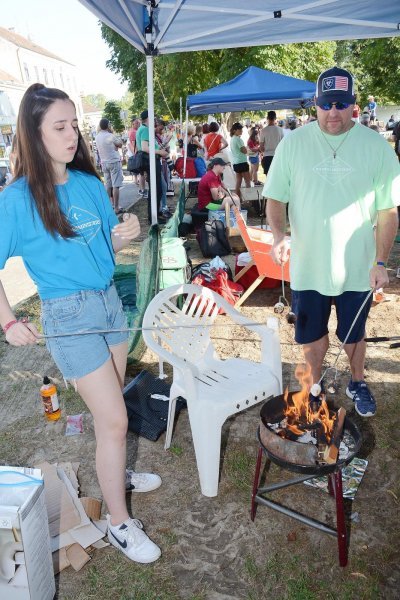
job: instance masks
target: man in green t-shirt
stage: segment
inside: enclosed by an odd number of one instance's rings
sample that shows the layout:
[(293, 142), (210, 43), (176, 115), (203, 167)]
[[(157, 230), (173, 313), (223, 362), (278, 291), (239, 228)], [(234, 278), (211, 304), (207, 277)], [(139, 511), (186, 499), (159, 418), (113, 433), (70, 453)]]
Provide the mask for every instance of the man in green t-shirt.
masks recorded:
[[(142, 123), (138, 129), (136, 135), (136, 143), (138, 151), (144, 152), (147, 157), (147, 161), (148, 167), (143, 172), (147, 177), (149, 188), (147, 199), (148, 207), (148, 219), (150, 224), (152, 222), (151, 207), (151, 191), (149, 155), (150, 150), (149, 139), (149, 132), (148, 123), (149, 121), (148, 110), (144, 110), (140, 116)], [(161, 166), (160, 157), (168, 157), (168, 152), (160, 148), (156, 140), (155, 143), (155, 155), (156, 177), (157, 199), (158, 219), (158, 223), (165, 223), (166, 220), (161, 211), (162, 186), (161, 177)]]
[(284, 237), (286, 226), (286, 204), (288, 204), (291, 233), (290, 268), (292, 295), (292, 307), (297, 317), (295, 336), (297, 342), (303, 344), (305, 359), (311, 370), (311, 376), (314, 383), (320, 382), (323, 361), (329, 345), (328, 322), (332, 304), (335, 304), (338, 323), (336, 333), (349, 358), (352, 376), (345, 393), (355, 401), (356, 411), (362, 416), (368, 417), (376, 414), (376, 403), (364, 380), (365, 344), (365, 324), (371, 303), (371, 292), (388, 284), (386, 265), (398, 226), (397, 207), (400, 203), (400, 169), (390, 145), (375, 132), (352, 121), (352, 113), (355, 100), (353, 76), (347, 71), (335, 67), (324, 72), (317, 78), (316, 107), (318, 120), (295, 131), (279, 144), (262, 195), (267, 198), (267, 217), (274, 236), (272, 255), (276, 264), (284, 264), (288, 259), (288, 248)]

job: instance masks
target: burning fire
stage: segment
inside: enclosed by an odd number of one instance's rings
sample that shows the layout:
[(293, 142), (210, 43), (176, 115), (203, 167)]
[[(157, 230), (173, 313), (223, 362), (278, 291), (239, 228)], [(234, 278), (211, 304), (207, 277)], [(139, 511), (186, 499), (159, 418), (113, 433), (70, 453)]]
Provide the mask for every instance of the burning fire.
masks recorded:
[(325, 398), (323, 398), (318, 409), (314, 412), (309, 400), (309, 394), (312, 382), (310, 368), (303, 365), (298, 365), (295, 371), (295, 375), (302, 387), (300, 391), (293, 393), (290, 400), (288, 388), (286, 388), (284, 395), (284, 399), (286, 403), (284, 414), (287, 420), (286, 428), (298, 436), (303, 435), (307, 429), (320, 428), (326, 439), (326, 443), (330, 443), (331, 437), (336, 416), (335, 413), (331, 418)]

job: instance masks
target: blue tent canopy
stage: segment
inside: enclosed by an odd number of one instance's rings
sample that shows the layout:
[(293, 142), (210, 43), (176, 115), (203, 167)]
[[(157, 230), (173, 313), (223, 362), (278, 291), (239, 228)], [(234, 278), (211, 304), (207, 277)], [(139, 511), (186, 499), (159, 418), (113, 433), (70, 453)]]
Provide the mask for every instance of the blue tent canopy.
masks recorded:
[(312, 104), (315, 93), (315, 83), (287, 76), (251, 66), (234, 78), (227, 82), (195, 95), (187, 96), (187, 107), (190, 114), (194, 115), (249, 110), (253, 111), (286, 108), (304, 108)]

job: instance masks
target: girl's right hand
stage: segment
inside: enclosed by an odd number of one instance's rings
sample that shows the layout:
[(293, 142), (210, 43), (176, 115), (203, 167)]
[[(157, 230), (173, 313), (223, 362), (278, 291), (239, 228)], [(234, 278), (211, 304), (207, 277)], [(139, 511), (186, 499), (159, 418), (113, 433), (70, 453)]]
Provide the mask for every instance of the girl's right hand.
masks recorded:
[(38, 340), (40, 335), (34, 324), (30, 323), (24, 323), (19, 321), (8, 329), (5, 335), (6, 341), (10, 344), (14, 346), (22, 346), (36, 343)]

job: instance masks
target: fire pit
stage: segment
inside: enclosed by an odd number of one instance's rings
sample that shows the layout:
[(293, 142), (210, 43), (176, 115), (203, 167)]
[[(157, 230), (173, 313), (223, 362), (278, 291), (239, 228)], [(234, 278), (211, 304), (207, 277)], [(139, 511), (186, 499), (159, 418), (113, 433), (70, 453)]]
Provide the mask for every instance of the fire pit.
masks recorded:
[[(264, 404), (261, 410), (261, 422), (259, 430), (259, 436), (260, 442), (271, 460), (282, 468), (293, 471), (315, 476), (326, 475), (349, 463), (360, 449), (361, 443), (361, 435), (357, 427), (349, 418), (345, 416), (342, 430), (335, 433), (335, 426), (338, 422), (334, 411), (329, 411), (327, 405), (323, 405), (318, 411), (314, 411), (315, 419), (312, 423), (298, 421), (292, 425), (287, 415), (287, 409), (294, 405), (293, 398), (294, 392), (276, 397)], [(329, 460), (329, 448), (338, 442), (338, 459), (333, 461)], [(318, 417), (322, 410), (323, 416), (328, 411), (330, 429), (328, 433), (322, 422)]]
[[(287, 392), (266, 402), (261, 409), (261, 421), (258, 431), (259, 448), (253, 487), (250, 518), (254, 521), (258, 504), (262, 504), (300, 521), (325, 533), (337, 537), (339, 552), (339, 562), (342, 567), (347, 565), (347, 538), (344, 513), (341, 469), (352, 460), (360, 448), (362, 439), (357, 426), (345, 414), (344, 408), (337, 411), (330, 411), (324, 400), (310, 407), (308, 388), (304, 385), (300, 392)], [(266, 493), (298, 484), (321, 475), (328, 475), (329, 492), (336, 499), (336, 508), (337, 530), (327, 525), (271, 500), (266, 497)], [(259, 488), (262, 457), (265, 453), (270, 460), (285, 470), (304, 474), (302, 476), (272, 484)]]

